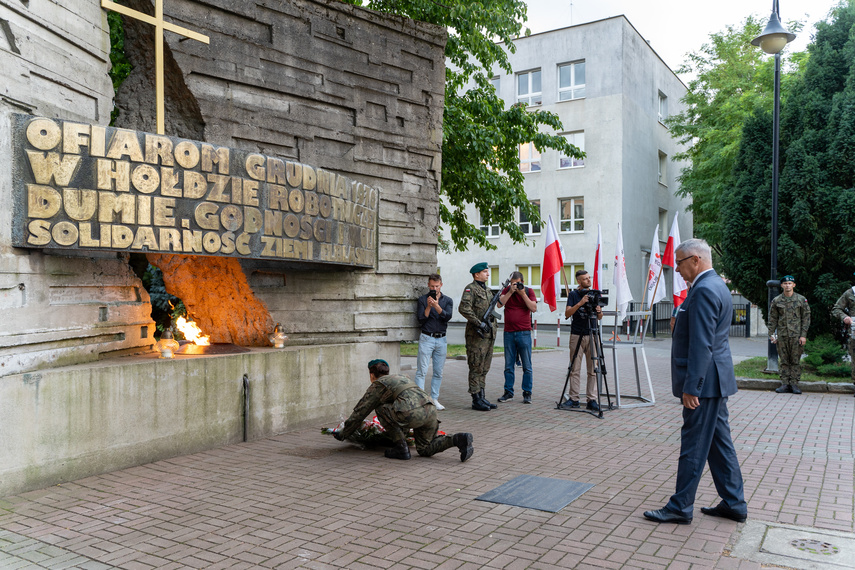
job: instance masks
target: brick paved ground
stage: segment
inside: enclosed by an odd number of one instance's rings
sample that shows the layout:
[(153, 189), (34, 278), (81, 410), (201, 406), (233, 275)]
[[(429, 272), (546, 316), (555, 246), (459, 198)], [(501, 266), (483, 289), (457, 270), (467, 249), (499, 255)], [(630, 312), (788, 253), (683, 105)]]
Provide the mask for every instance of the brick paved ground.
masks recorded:
[[(445, 568), (759, 568), (759, 564), (730, 558), (727, 551), (741, 525), (701, 515), (699, 507), (718, 502), (708, 473), (701, 482), (693, 525), (654, 525), (641, 517), (642, 510), (661, 507), (673, 491), (679, 441), (680, 407), (670, 393), (666, 345), (648, 351), (658, 399), (656, 406), (607, 412), (605, 420), (553, 409), (566, 374), (567, 350), (534, 354), (534, 404), (524, 406), (519, 397), (491, 412), (471, 412), (465, 386), (466, 362), (448, 361), (440, 401), (449, 408), (440, 414), (445, 432), (472, 431), (475, 438), (475, 456), (463, 464), (454, 449), (429, 459), (416, 456), (409, 462), (386, 460), (380, 450), (364, 451), (320, 433), (320, 427), (129, 469), (0, 500), (0, 568), (170, 569), (175, 568)], [(744, 475), (752, 519), (853, 532), (853, 396), (815, 393), (799, 396), (743, 391), (730, 399), (731, 423)], [(557, 514), (482, 502), (473, 498), (521, 474), (593, 483), (594, 487)], [(499, 397), (503, 364), (498, 358), (488, 379), (488, 398)], [(630, 363), (622, 357), (624, 382)]]

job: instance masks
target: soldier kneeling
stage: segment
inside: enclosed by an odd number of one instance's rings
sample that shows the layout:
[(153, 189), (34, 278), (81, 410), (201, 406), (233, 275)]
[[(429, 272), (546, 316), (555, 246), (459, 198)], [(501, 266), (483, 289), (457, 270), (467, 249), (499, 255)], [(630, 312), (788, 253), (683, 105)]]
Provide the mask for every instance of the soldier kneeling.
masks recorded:
[(438, 427), (436, 409), (429, 396), (407, 377), (399, 375), (389, 375), (389, 367), (387, 361), (376, 359), (369, 362), (368, 367), (371, 384), (344, 424), (343, 428), (332, 435), (341, 442), (352, 435), (373, 408), (380, 423), (394, 443), (394, 447), (385, 451), (385, 457), (406, 460), (411, 458), (405, 436), (411, 427), (413, 429), (416, 449), (419, 455), (428, 457), (455, 446), (460, 450), (461, 461), (465, 461), (471, 457), (474, 451), (473, 444), (473, 437), (471, 433), (459, 433), (452, 435), (437, 435)]

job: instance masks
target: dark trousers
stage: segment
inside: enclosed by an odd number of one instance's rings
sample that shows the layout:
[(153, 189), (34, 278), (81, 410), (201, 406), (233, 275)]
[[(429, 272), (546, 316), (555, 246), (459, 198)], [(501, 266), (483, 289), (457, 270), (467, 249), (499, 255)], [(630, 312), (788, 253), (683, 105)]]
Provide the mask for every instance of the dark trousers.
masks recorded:
[(743, 481), (737, 457), (731, 438), (726, 396), (722, 398), (701, 398), (699, 407), (693, 410), (683, 407), (683, 426), (681, 430), (681, 446), (676, 483), (676, 491), (666, 506), (669, 511), (681, 513), (691, 518), (693, 514), (693, 506), (697, 489), (706, 463), (708, 462), (715, 487), (719, 495), (730, 509), (739, 513), (747, 513), (747, 505), (744, 499)]

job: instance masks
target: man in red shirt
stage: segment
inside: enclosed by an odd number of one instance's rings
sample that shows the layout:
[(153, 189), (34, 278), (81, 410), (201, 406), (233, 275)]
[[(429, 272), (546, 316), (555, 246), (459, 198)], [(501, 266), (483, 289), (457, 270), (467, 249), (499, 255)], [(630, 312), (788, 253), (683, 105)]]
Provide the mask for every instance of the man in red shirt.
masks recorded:
[(532, 329), (531, 314), (537, 311), (537, 300), (532, 289), (524, 286), (522, 273), (516, 271), (511, 274), (509, 286), (504, 289), (499, 299), (499, 304), (504, 306), (504, 331), (503, 335), (505, 362), (505, 374), (504, 395), (498, 399), (499, 403), (514, 399), (515, 367), (518, 355), (523, 367), (522, 389), (523, 393), (523, 403), (530, 404), (533, 380), (531, 359), (532, 347)]

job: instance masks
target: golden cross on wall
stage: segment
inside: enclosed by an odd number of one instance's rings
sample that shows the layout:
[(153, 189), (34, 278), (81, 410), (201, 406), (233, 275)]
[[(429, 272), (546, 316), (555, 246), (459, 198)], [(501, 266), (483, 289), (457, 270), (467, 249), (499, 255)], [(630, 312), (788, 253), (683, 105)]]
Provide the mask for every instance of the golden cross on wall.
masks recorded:
[(155, 0), (155, 13), (154, 17), (108, 0), (101, 0), (101, 7), (144, 22), (151, 25), (155, 26), (155, 63), (156, 85), (156, 112), (157, 134), (165, 135), (164, 118), (164, 90), (163, 55), (164, 29), (206, 44), (210, 43), (209, 37), (165, 21), (163, 15), (163, 0)]

